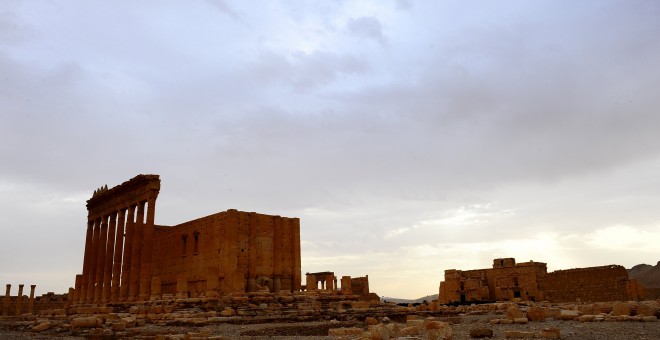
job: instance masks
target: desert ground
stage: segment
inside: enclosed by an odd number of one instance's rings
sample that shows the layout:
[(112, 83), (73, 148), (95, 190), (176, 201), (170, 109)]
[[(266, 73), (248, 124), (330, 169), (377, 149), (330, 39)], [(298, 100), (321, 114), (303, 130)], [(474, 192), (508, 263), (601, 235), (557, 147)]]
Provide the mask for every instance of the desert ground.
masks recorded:
[[(549, 317), (542, 321), (532, 321), (526, 318), (515, 318), (509, 305), (508, 309), (494, 308), (487, 312), (482, 308), (453, 316), (446, 317), (436, 316), (426, 316), (421, 313), (413, 313), (409, 316), (391, 319), (384, 317), (379, 319), (370, 317), (348, 321), (277, 322), (265, 323), (243, 324), (237, 318), (230, 322), (209, 323), (203, 326), (181, 325), (168, 325), (149, 323), (139, 324), (123, 332), (107, 332), (108, 328), (88, 328), (72, 329), (62, 323), (39, 332), (34, 331), (35, 326), (44, 320), (25, 321), (4, 319), (0, 323), (0, 339), (7, 339), (170, 339), (366, 339), (473, 339), (471, 329), (492, 330), (492, 334), (488, 339), (524, 338), (553, 338), (552, 336), (542, 335), (542, 330), (549, 329), (556, 335), (557, 329), (561, 339), (579, 339), (583, 340), (610, 339), (660, 339), (660, 323), (655, 316), (618, 316), (602, 313), (594, 317), (568, 319), (564, 317)], [(412, 324), (423, 325), (431, 323), (445, 324), (450, 331), (441, 335), (425, 330), (423, 326), (415, 334), (406, 333), (405, 329)], [(347, 330), (359, 331), (344, 335), (336, 330)], [(584, 314), (572, 308), (578, 314)]]

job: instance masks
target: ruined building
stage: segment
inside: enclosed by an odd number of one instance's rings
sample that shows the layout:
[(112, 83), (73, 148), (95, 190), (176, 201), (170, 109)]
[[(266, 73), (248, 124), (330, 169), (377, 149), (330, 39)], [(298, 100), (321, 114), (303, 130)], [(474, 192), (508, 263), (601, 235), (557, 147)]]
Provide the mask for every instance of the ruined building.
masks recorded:
[(95, 191), (92, 198), (87, 201), (88, 219), (82, 274), (76, 276), (73, 300), (78, 304), (100, 304), (120, 302), (144, 301), (170, 294), (180, 298), (215, 295), (233, 292), (247, 292), (268, 290), (275, 293), (281, 290), (299, 291), (301, 286), (300, 228), (299, 219), (238, 211), (232, 209), (173, 226), (155, 225), (155, 207), (160, 188), (159, 175), (139, 175), (109, 190), (106, 186)]
[(626, 269), (622, 266), (614, 265), (564, 270), (560, 270), (548, 273), (546, 263), (532, 261), (523, 263), (516, 263), (514, 258), (494, 259), (492, 268), (462, 271), (453, 269), (445, 271), (445, 280), (440, 283), (439, 304), (506, 301), (518, 298), (524, 301), (544, 301), (561, 302), (584, 301), (620, 301), (641, 299), (643, 295), (643, 288), (633, 279), (629, 279)]
[(338, 285), (337, 278), (333, 272), (327, 271), (326, 272), (306, 273), (306, 284), (302, 286), (302, 290), (313, 291), (319, 290), (330, 291), (339, 291), (345, 294), (354, 294), (366, 300), (378, 300), (379, 298), (377, 294), (369, 292), (369, 286), (368, 275), (361, 277), (357, 277), (353, 278), (349, 276), (342, 276), (340, 281), (341, 285), (341, 290)]

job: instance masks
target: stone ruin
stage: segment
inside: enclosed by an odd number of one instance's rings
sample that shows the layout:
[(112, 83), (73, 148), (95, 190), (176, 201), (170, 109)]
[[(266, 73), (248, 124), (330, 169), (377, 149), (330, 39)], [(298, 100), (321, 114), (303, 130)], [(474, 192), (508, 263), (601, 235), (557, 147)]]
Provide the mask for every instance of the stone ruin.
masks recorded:
[(87, 234), (82, 274), (76, 277), (75, 293), (73, 299), (76, 304), (101, 304), (138, 301), (147, 301), (169, 296), (184, 298), (266, 290), (270, 292), (288, 291), (295, 292), (300, 290), (300, 228), (299, 219), (237, 211), (232, 209), (173, 226), (154, 225), (155, 206), (160, 187), (160, 180), (158, 175), (139, 175), (110, 190), (106, 186), (96, 191), (87, 203), (88, 213)]
[(445, 280), (440, 283), (439, 296), (439, 304), (460, 304), (480, 302), (512, 301), (516, 299), (523, 301), (549, 301), (553, 302), (598, 301), (616, 301), (639, 300), (644, 297), (643, 287), (634, 279), (629, 279), (628, 274), (624, 267), (615, 265), (564, 270), (560, 270), (548, 273), (546, 263), (532, 261), (521, 263), (516, 263), (514, 258), (502, 258), (493, 260), (493, 267), (488, 269), (479, 269), (466, 271), (451, 269), (445, 271)]
[(306, 273), (306, 284), (302, 286), (302, 291), (335, 291), (345, 295), (357, 295), (363, 300), (377, 301), (380, 299), (378, 295), (369, 291), (369, 285), (368, 276), (352, 278), (351, 276), (341, 276), (341, 288), (337, 284), (338, 282), (334, 272), (326, 271), (327, 272)]
[(70, 300), (68, 300), (68, 294), (56, 294), (52, 292), (49, 292), (38, 297), (35, 297), (35, 291), (36, 285), (30, 285), (30, 293), (29, 297), (24, 294), (24, 284), (18, 284), (18, 292), (16, 296), (11, 296), (11, 284), (6, 284), (6, 290), (5, 295), (1, 297), (0, 302), (2, 306), (2, 312), (1, 314), (3, 317), (18, 316), (25, 314), (29, 314), (30, 315), (39, 313), (42, 310), (57, 308), (63, 308), (67, 306)]

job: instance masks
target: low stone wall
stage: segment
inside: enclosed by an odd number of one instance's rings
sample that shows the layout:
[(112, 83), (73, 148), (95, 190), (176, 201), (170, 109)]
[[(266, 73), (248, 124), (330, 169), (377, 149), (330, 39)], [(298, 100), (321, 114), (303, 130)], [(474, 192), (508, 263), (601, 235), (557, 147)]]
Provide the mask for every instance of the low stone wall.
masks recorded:
[(560, 270), (549, 273), (541, 280), (540, 284), (545, 300), (556, 302), (591, 301), (622, 301), (635, 298), (627, 295), (627, 285), (629, 281), (627, 272), (624, 267), (616, 265), (564, 270)]

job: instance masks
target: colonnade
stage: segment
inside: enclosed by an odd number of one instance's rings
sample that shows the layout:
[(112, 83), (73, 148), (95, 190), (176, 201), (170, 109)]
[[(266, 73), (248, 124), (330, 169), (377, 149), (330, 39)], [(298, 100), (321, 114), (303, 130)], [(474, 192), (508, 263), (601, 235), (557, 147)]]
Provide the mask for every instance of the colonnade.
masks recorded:
[[(88, 218), (82, 274), (76, 276), (76, 288), (74, 292), (74, 302), (81, 304), (103, 304), (111, 302), (132, 301), (144, 301), (149, 299), (151, 282), (151, 268), (154, 228), (155, 205), (159, 187), (158, 175), (140, 175), (130, 181), (112, 189), (99, 190), (88, 202)], [(146, 190), (153, 179), (149, 176), (154, 176), (157, 183), (155, 190)], [(146, 179), (146, 187), (140, 184)]]
[[(4, 298), (2, 312), (2, 316), (9, 316), (10, 312), (11, 298), (11, 284), (6, 284), (6, 292)], [(18, 294), (15, 301), (15, 310), (14, 315), (18, 316), (23, 314), (22, 308), (23, 306), (23, 300), (22, 302), (24, 284), (19, 284)], [(34, 307), (35, 291), (36, 285), (30, 285), (30, 293), (27, 314), (34, 314)]]

